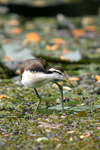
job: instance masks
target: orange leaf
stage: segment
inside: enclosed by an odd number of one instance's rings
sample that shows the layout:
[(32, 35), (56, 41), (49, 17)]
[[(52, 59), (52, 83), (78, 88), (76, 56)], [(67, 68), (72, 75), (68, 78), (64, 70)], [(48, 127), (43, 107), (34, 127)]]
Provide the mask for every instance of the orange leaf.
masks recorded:
[(13, 34), (19, 34), (23, 31), (19, 28), (17, 27), (15, 28), (13, 28), (12, 31)]
[(54, 37), (53, 42), (59, 44), (64, 44), (65, 42), (65, 40), (61, 38), (55, 38)]
[(85, 26), (93, 24), (93, 22), (94, 22), (92, 18), (88, 17), (84, 17), (82, 20), (82, 25)]
[(6, 137), (7, 137), (10, 135), (8, 134), (3, 135)]
[(58, 57), (62, 60), (67, 60), (68, 62), (69, 58), (64, 57), (61, 55)]
[(100, 81), (100, 75), (95, 76), (95, 78), (99, 83)]
[(6, 62), (9, 62), (10, 61), (10, 57), (6, 55), (5, 54), (4, 58)]
[(72, 77), (68, 79), (71, 81), (78, 81), (80, 79), (77, 77)]
[(47, 44), (45, 47), (47, 51), (53, 51), (58, 50), (56, 49), (60, 46), (57, 44), (53, 44), (55, 45), (51, 46)]
[(31, 32), (29, 33), (27, 33), (26, 36), (25, 36), (28, 42), (32, 42), (33, 41), (38, 42), (42, 39), (40, 37), (37, 33)]
[(74, 29), (72, 32), (72, 33), (75, 39), (76, 38), (77, 39), (83, 36), (85, 32), (83, 31), (85, 30), (79, 29)]
[(63, 54), (69, 53), (70, 51), (71, 50), (65, 49), (63, 49)]
[(0, 98), (7, 97), (6, 95), (0, 95)]
[(19, 25), (19, 21), (15, 19), (12, 19), (8, 20), (7, 24), (11, 26), (18, 26)]
[(94, 26), (85, 26), (84, 29), (85, 31), (89, 31), (92, 32), (96, 31), (96, 27)]
[(86, 134), (88, 135), (81, 135), (80, 138), (82, 139), (90, 136), (90, 133)]

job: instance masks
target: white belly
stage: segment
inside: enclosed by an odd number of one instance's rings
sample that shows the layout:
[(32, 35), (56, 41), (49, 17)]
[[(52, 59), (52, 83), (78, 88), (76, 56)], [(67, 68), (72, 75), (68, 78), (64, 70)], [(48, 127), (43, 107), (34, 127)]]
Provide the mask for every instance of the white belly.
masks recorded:
[(50, 80), (46, 78), (46, 74), (42, 73), (38, 73), (40, 72), (36, 73), (36, 72), (24, 71), (24, 73), (22, 75), (22, 81), (21, 81), (23, 85), (30, 88), (34, 88), (43, 86), (45, 84), (50, 81)]
[(30, 72), (29, 70), (27, 71), (25, 70), (22, 75), (22, 81), (21, 81), (23, 85), (27, 87), (32, 88), (40, 87), (44, 85), (48, 82), (53, 81), (56, 79), (57, 80), (63, 80), (63, 76), (58, 74), (59, 73), (46, 74), (42, 72)]

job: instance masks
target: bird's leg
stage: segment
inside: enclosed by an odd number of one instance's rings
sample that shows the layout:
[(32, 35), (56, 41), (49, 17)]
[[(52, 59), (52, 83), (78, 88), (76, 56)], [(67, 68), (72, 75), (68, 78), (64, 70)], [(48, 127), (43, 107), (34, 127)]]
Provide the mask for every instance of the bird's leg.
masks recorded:
[(64, 111), (63, 98), (63, 87), (61, 85), (56, 82), (53, 83), (57, 84), (60, 90), (61, 94), (61, 101), (62, 109), (62, 113)]
[(38, 98), (38, 102), (36, 107), (35, 110), (36, 112), (38, 108), (40, 103), (41, 103), (41, 98), (38, 93), (35, 87), (34, 89), (36, 94)]

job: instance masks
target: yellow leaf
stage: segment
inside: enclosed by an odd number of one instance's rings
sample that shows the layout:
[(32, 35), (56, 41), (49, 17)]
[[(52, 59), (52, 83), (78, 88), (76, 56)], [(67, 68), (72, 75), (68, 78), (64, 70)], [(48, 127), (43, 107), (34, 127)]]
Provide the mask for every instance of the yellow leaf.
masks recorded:
[(58, 50), (56, 49), (60, 46), (57, 44), (55, 44), (51, 46), (47, 44), (45, 47), (47, 51), (53, 51)]
[(77, 131), (72, 131), (74, 130), (66, 132), (70, 134), (71, 134), (75, 133), (76, 135)]
[(41, 39), (40, 37), (37, 33), (31, 32), (29, 33), (27, 33), (26, 36), (25, 36), (27, 41), (30, 42), (34, 41), (38, 42), (42, 40)]
[(77, 77), (72, 77), (68, 79), (71, 81), (78, 81), (80, 79)]
[(64, 44), (65, 42), (65, 40), (61, 38), (55, 38), (54, 37), (53, 42), (59, 44)]
[(0, 95), (0, 98), (6, 97), (5, 98), (8, 96), (4, 95)]
[(80, 138), (83, 139), (90, 136), (90, 133), (89, 133), (85, 135), (81, 135)]

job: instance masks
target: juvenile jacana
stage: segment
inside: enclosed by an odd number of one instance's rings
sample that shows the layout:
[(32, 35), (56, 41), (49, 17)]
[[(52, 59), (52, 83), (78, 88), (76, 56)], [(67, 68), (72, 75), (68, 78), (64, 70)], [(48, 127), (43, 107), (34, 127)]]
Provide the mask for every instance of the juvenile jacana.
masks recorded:
[(62, 111), (62, 113), (64, 109), (63, 102), (63, 87), (59, 84), (56, 82), (59, 81), (64, 80), (68, 82), (71, 86), (71, 84), (67, 79), (65, 74), (64, 73), (64, 69), (62, 67), (58, 66), (56, 66), (52, 68), (50, 66), (46, 60), (39, 58), (35, 58), (37, 59), (28, 59), (22, 62), (20, 69), (21, 81), (24, 86), (30, 88), (34, 88), (36, 94), (38, 98), (38, 101), (37, 106), (35, 110), (36, 112), (38, 108), (40, 103), (41, 103), (41, 98), (38, 93), (36, 89), (38, 87), (40, 87), (49, 82), (53, 82), (58, 85), (59, 88), (61, 92), (61, 97)]

